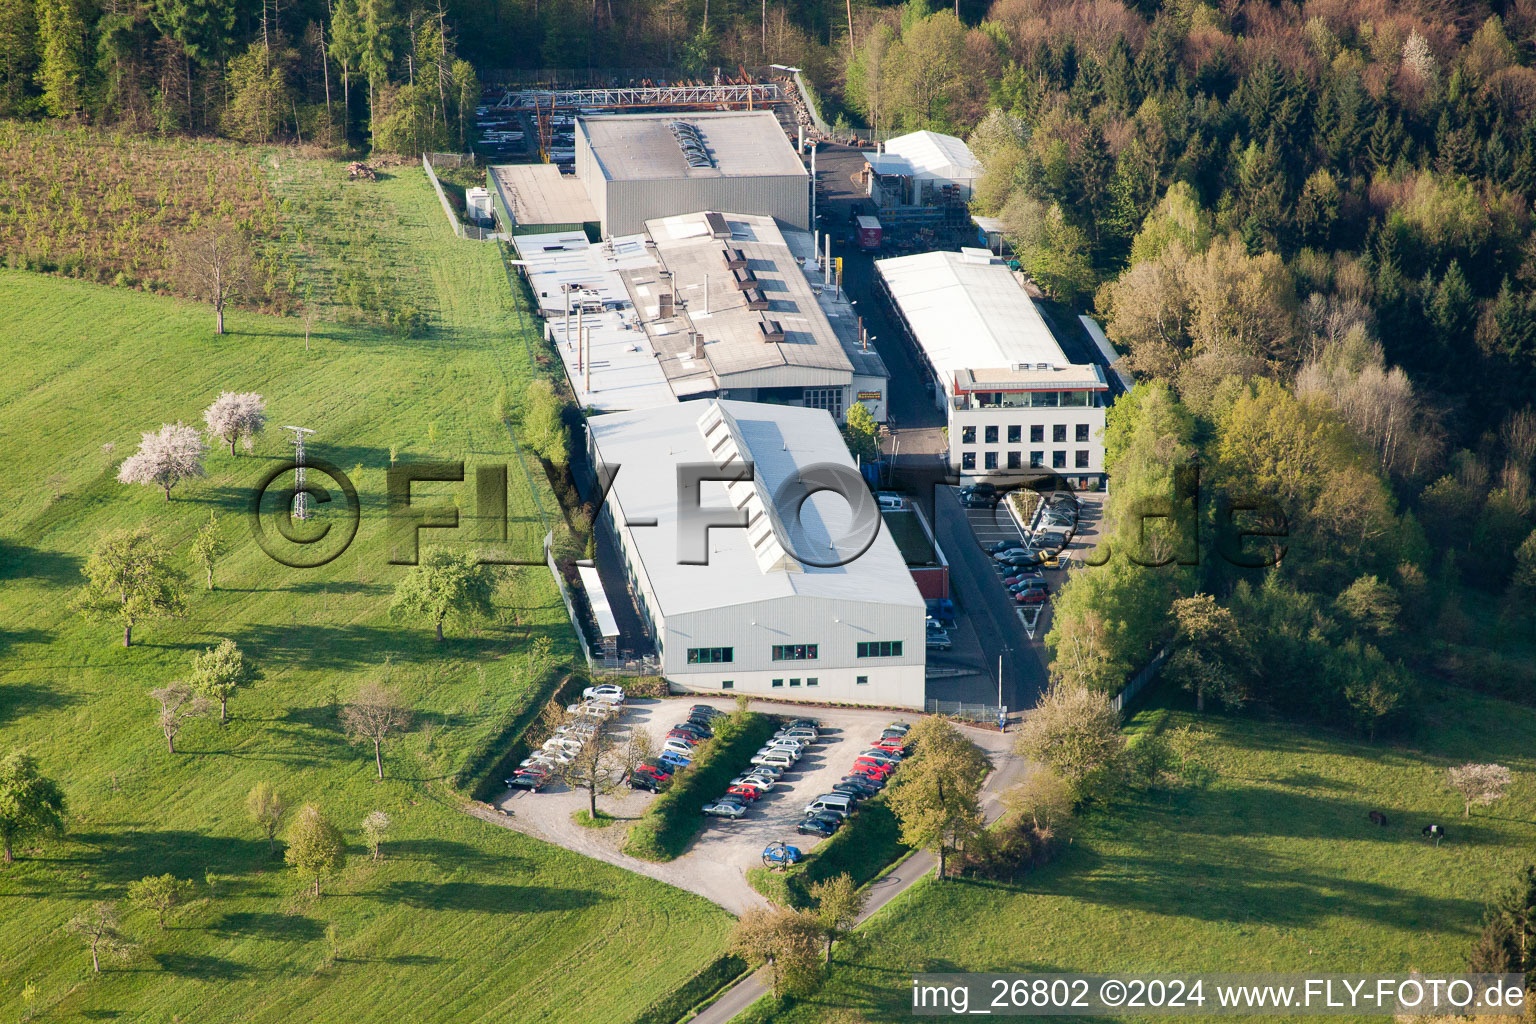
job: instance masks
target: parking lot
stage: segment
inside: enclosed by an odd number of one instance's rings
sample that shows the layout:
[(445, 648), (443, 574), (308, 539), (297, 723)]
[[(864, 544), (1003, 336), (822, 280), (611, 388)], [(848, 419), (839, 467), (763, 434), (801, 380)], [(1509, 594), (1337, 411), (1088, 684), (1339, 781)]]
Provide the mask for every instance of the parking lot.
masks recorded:
[[(641, 816), (654, 795), (626, 787), (597, 801), (599, 810), (622, 819), (607, 828), (589, 828), (576, 824), (571, 815), (587, 807), (587, 793), (557, 782), (536, 793), (509, 789), (494, 804), (511, 815), (503, 824), (530, 835), (698, 893), (736, 914), (765, 902), (745, 881), (745, 870), (760, 866), (763, 847), (778, 839), (808, 852), (823, 840), (794, 831), (806, 805), (847, 774), (853, 762), (888, 722), (904, 718), (900, 713), (884, 710), (825, 708), (754, 702), (753, 710), (788, 717), (816, 719), (821, 737), (740, 820), (708, 819), (704, 831), (683, 856), (661, 865), (629, 857), (621, 852), (626, 823)], [(675, 723), (685, 720), (693, 703), (707, 703), (729, 712), (734, 706), (728, 699), (684, 697), (662, 700), (648, 699), (632, 702), (616, 721), (618, 741), (623, 742), (631, 728), (646, 728), (658, 742)], [(990, 753), (998, 767), (1010, 757), (1011, 738), (988, 730), (966, 729), (967, 735)]]

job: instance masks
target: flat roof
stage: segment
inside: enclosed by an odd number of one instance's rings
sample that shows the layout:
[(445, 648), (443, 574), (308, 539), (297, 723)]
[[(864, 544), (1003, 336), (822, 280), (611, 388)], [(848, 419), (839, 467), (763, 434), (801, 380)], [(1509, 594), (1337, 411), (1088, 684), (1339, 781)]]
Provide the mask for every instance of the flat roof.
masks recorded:
[(579, 565), (578, 570), (579, 577), (593, 615), (600, 636), (605, 638), (616, 637), (620, 634), (615, 617), (602, 585), (598, 571), (594, 566)]
[[(514, 235), (512, 240), (545, 320), (545, 331), (562, 360), (579, 405), (605, 411), (640, 409), (677, 402), (633, 307), (621, 276), (627, 268), (656, 265), (643, 236), (621, 236), (594, 247), (580, 231)], [(582, 306), (592, 311), (565, 319), (568, 299), (573, 311)], [(578, 342), (577, 324), (587, 336), (584, 349)]]
[(994, 380), (999, 373), (1016, 377), (1018, 387), (1036, 380), (1069, 382), (1043, 385), (1071, 390), (1074, 381), (1096, 379), (1102, 387), (1103, 377), (1097, 366), (1072, 364), (1061, 349), (1039, 311), (1011, 270), (984, 249), (935, 251), (876, 261), (877, 269), (914, 338), (953, 394), (961, 371), (971, 371), (972, 378)]
[[(837, 425), (826, 411), (719, 399), (591, 418), (588, 428), (603, 461), (620, 466), (607, 500), (616, 505), (615, 522), (655, 519), (657, 526), (628, 529), (664, 616), (799, 595), (918, 607), (924, 602), (890, 533), (882, 527), (867, 550), (844, 565), (825, 568), (800, 562), (796, 552), (822, 560), (850, 531), (851, 513), (844, 499), (825, 491), (806, 499), (797, 522), (788, 522), (768, 498), (788, 479), (809, 466), (831, 462), (855, 470)], [(678, 565), (676, 466), (684, 462), (724, 464), (726, 460), (754, 462), (756, 483), (703, 482), (700, 505), (745, 508), (755, 523), (747, 529), (718, 528), (708, 531), (708, 565)]]
[(573, 176), (563, 175), (555, 164), (526, 164), (494, 165), (490, 168), (492, 181), (517, 224), (528, 225), (559, 225), (593, 223), (600, 220), (582, 182)]
[[(577, 125), (588, 140), (603, 176), (609, 181), (696, 178), (784, 176), (808, 176), (807, 169), (796, 154), (775, 114), (770, 111), (727, 111), (672, 114), (640, 114), (577, 118)], [(691, 167), (669, 126), (678, 120), (695, 126), (713, 163), (709, 166)]]
[[(660, 266), (637, 268), (622, 276), (668, 378), (680, 396), (734, 386), (750, 387), (840, 385), (850, 383), (853, 365), (799, 263), (772, 216), (720, 213), (732, 236), (728, 239), (714, 237), (704, 212), (651, 220), (645, 224)], [(740, 249), (769, 307), (765, 310), (752, 310), (721, 255), (725, 248)], [(661, 318), (658, 295), (668, 287), (677, 298), (673, 317)], [(761, 325), (770, 319), (782, 327), (783, 341), (766, 341)], [(695, 358), (690, 331), (703, 335), (703, 360)]]

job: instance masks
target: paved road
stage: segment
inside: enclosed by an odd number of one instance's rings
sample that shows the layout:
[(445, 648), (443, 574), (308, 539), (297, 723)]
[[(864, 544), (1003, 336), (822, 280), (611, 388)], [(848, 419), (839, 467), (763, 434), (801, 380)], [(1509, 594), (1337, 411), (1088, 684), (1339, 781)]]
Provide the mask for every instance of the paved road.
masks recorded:
[[(862, 924), (906, 890), (933, 871), (936, 865), (936, 858), (926, 851), (917, 851), (894, 870), (870, 886), (868, 900), (857, 924)], [(693, 1020), (690, 1024), (726, 1024), (770, 991), (764, 970), (759, 971), (742, 980), (724, 993)], [(987, 779), (981, 794), (981, 806), (987, 823), (994, 821), (1002, 812), (1001, 794), (1021, 779), (1025, 772), (1025, 762), (1016, 756), (1003, 761), (1002, 766)]]

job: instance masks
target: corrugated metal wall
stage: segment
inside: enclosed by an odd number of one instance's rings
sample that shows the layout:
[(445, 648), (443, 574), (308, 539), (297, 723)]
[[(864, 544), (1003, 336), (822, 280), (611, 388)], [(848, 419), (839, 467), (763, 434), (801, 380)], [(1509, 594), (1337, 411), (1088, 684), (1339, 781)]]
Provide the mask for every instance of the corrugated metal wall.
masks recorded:
[[(593, 184), (589, 184), (592, 200), (603, 219), (603, 231), (609, 236), (642, 232), (646, 220), (708, 210), (770, 216), (801, 230), (809, 230), (809, 206), (805, 175), (795, 176), (727, 177), (617, 181), (606, 182), (606, 195), (601, 201)], [(580, 174), (581, 151), (578, 145), (578, 170)]]

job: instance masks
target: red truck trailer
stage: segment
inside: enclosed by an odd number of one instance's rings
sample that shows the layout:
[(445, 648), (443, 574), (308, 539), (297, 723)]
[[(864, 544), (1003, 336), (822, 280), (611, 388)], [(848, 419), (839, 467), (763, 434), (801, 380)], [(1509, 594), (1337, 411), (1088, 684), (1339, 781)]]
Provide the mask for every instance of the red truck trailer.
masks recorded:
[(882, 227), (878, 219), (874, 216), (862, 215), (857, 218), (859, 246), (863, 251), (876, 251), (880, 249), (882, 241)]

